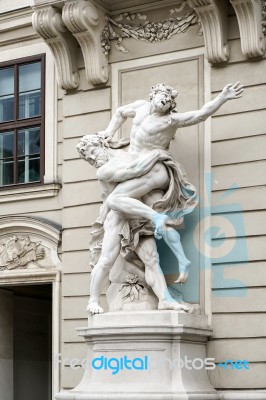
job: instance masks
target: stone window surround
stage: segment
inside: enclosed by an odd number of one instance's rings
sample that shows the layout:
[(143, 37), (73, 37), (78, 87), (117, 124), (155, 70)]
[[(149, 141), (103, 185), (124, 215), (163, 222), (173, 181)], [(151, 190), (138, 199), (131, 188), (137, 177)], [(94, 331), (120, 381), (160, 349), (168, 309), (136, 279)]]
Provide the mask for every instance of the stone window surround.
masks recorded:
[(10, 49), (0, 52), (0, 63), (22, 58), (45, 54), (46, 58), (45, 83), (45, 164), (44, 185), (37, 184), (35, 185), (31, 185), (27, 188), (23, 187), (9, 188), (0, 190), (0, 203), (13, 201), (26, 200), (45, 197), (52, 197), (58, 194), (61, 186), (57, 180), (57, 108), (56, 104), (57, 100), (57, 88), (55, 72), (54, 61), (52, 54), (46, 44), (41, 42), (36, 44), (22, 46), (14, 49)]

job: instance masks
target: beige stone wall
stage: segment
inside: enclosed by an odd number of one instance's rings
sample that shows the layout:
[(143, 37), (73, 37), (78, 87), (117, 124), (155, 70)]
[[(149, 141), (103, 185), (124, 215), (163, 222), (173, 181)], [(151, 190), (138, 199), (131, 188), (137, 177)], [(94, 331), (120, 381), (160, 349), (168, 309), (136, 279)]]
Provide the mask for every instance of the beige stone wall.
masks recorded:
[[(214, 226), (219, 217), (237, 223), (242, 219), (244, 228), (236, 232), (235, 238), (227, 232), (224, 245), (241, 243), (243, 251), (235, 252), (224, 262), (214, 261), (212, 268), (213, 279), (212, 294), (212, 321), (215, 335), (209, 344), (209, 357), (215, 357), (217, 362), (224, 362), (228, 359), (250, 361), (250, 371), (244, 372), (226, 371), (220, 368), (211, 373), (211, 379), (214, 387), (224, 389), (246, 389), (265, 388), (266, 362), (265, 344), (266, 314), (266, 246), (265, 242), (266, 226), (266, 189), (265, 185), (266, 167), (266, 138), (265, 133), (266, 105), (266, 85), (265, 74), (266, 60), (247, 61), (242, 55), (238, 31), (234, 29), (230, 38), (231, 56), (227, 66), (211, 68), (211, 88), (213, 97), (228, 83), (240, 80), (245, 86), (245, 92), (243, 98), (233, 104), (229, 103), (221, 108), (212, 119), (212, 145), (211, 149), (213, 181), (212, 194), (212, 204), (214, 208), (212, 220)], [(237, 27), (236, 19), (232, 15), (230, 25)], [(237, 187), (230, 190), (231, 184)]]

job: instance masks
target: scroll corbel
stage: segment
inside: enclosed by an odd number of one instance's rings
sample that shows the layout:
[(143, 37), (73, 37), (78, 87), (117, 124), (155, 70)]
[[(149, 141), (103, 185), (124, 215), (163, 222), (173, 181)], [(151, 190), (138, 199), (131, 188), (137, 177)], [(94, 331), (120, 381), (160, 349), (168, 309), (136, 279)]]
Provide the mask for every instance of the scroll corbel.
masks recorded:
[(101, 16), (100, 13), (90, 1), (80, 0), (82, 1), (67, 1), (63, 7), (62, 16), (64, 23), (79, 43), (82, 51), (84, 60), (87, 80), (93, 84), (98, 84), (105, 83), (108, 79), (108, 65), (107, 60), (102, 51), (100, 37), (102, 29), (104, 25), (104, 15)]
[(236, 13), (240, 30), (241, 46), (243, 54), (248, 58), (260, 57), (264, 55), (265, 49), (265, 39), (263, 34), (262, 17), (262, 2), (257, 0), (230, 0), (231, 3)]
[(227, 37), (227, 2), (223, 0), (188, 0), (188, 3), (192, 9), (194, 9), (202, 26), (206, 50), (206, 57), (210, 63), (218, 63), (225, 62), (229, 59), (230, 50)]
[(79, 84), (79, 76), (76, 61), (76, 52), (77, 44), (75, 40), (67, 29), (63, 22), (60, 10), (51, 6), (34, 11), (32, 18), (32, 23), (35, 30), (39, 36), (43, 38), (45, 42), (49, 47), (53, 54), (57, 70), (58, 83), (60, 87), (66, 90), (76, 88)]

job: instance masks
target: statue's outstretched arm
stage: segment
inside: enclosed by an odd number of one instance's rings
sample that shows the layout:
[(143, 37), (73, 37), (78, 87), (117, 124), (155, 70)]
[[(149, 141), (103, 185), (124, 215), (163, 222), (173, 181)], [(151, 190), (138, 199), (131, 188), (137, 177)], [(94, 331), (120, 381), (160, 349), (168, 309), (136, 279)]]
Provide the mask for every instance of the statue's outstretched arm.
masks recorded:
[(128, 118), (134, 118), (136, 114), (136, 110), (143, 105), (148, 102), (144, 100), (140, 100), (131, 104), (119, 107), (115, 112), (109, 124), (106, 129), (106, 130), (97, 132), (99, 136), (100, 135), (109, 141), (111, 141), (112, 138), (116, 132), (122, 125), (126, 120)]
[(207, 103), (199, 110), (182, 113), (171, 114), (171, 123), (179, 127), (192, 125), (197, 124), (205, 120), (216, 112), (226, 101), (242, 97), (243, 91), (243, 86), (238, 81), (235, 85), (230, 84), (226, 85), (220, 94), (215, 98), (211, 101)]

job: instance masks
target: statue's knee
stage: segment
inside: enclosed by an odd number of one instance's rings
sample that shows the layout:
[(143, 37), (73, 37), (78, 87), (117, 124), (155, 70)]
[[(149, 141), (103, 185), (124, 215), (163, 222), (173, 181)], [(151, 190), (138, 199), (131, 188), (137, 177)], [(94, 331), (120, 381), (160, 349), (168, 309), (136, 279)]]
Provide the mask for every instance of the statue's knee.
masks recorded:
[(159, 264), (159, 260), (157, 252), (153, 251), (155, 252), (149, 253), (147, 253), (144, 257), (144, 261), (143, 259), (146, 268), (152, 269), (157, 268), (157, 267)]
[[(98, 263), (97, 264), (96, 268), (102, 269), (103, 270), (107, 272), (109, 272), (112, 267), (111, 260), (107, 257), (101, 257)], [(94, 272), (94, 269), (93, 270)]]

